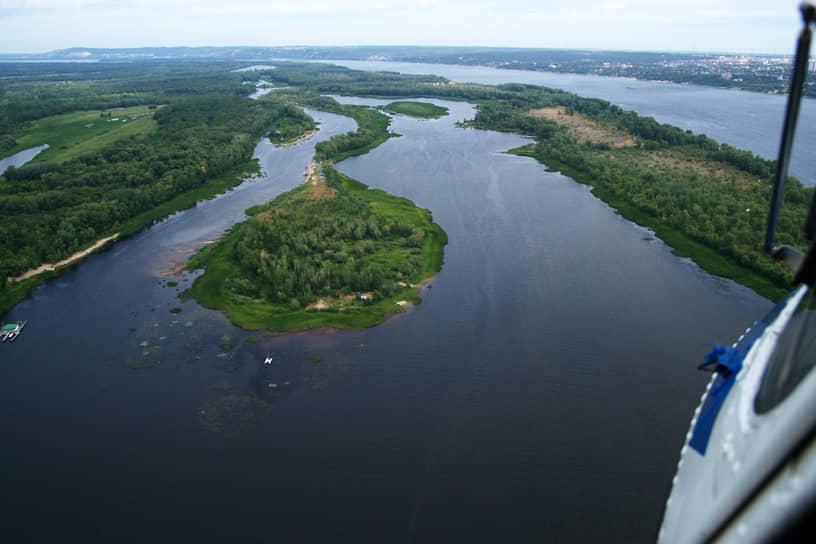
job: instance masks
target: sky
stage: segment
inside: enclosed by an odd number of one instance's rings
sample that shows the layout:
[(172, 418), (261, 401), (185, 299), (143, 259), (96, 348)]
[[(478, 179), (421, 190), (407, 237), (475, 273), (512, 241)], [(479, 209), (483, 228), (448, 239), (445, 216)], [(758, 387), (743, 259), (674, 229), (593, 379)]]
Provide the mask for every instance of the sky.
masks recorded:
[(0, 53), (39, 53), (72, 47), (109, 48), (173, 46), (424, 45), (563, 48), (651, 51), (737, 52), (792, 55), (801, 25), (798, 7), (800, 0), (373, 0), (0, 0)]

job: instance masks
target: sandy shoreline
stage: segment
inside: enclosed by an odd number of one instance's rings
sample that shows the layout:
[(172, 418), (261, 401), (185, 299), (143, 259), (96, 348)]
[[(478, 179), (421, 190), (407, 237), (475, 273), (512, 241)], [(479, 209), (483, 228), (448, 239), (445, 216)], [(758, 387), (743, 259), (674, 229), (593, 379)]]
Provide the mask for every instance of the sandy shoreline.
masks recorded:
[(41, 273), (48, 271), (52, 271), (58, 267), (73, 263), (82, 259), (109, 242), (115, 240), (119, 235), (118, 233), (100, 240), (90, 247), (56, 263), (49, 263), (43, 264), (36, 268), (32, 269), (17, 277), (8, 279), (9, 282), (16, 281), (21, 281)]
[(313, 130), (306, 133), (302, 136), (295, 140), (291, 142), (281, 143), (276, 145), (276, 147), (284, 147), (297, 144), (302, 142), (312, 137), (317, 133), (319, 129), (317, 128)]

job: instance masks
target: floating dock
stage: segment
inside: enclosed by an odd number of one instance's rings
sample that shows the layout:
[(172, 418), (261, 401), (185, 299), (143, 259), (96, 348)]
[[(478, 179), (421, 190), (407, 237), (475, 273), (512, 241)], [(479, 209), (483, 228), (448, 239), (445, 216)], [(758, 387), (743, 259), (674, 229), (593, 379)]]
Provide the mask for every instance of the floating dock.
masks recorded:
[(0, 342), (4, 342), (7, 340), (12, 343), (19, 335), (27, 323), (27, 319), (17, 323), (4, 324), (0, 330)]

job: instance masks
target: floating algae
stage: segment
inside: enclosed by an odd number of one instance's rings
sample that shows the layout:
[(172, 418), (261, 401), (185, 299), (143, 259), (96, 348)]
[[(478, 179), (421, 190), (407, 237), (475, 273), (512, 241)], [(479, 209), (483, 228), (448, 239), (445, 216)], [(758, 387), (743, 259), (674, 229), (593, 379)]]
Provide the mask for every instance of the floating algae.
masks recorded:
[(210, 388), (216, 391), (227, 392), (232, 391), (232, 384), (226, 380), (222, 380), (214, 383)]
[(205, 403), (199, 411), (199, 422), (203, 427), (211, 432), (232, 435), (236, 435), (251, 429), (257, 425), (267, 414), (269, 409), (268, 403), (246, 394), (229, 394)]

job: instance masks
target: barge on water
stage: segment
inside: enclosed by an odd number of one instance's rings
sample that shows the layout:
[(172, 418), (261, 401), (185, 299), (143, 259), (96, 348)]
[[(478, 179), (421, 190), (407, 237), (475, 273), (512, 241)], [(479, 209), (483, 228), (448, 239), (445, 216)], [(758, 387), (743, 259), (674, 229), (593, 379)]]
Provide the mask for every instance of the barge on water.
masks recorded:
[(0, 329), (0, 342), (4, 342), (8, 340), (12, 342), (18, 337), (24, 327), (26, 326), (27, 322), (26, 320), (17, 323), (13, 323), (5, 324)]

